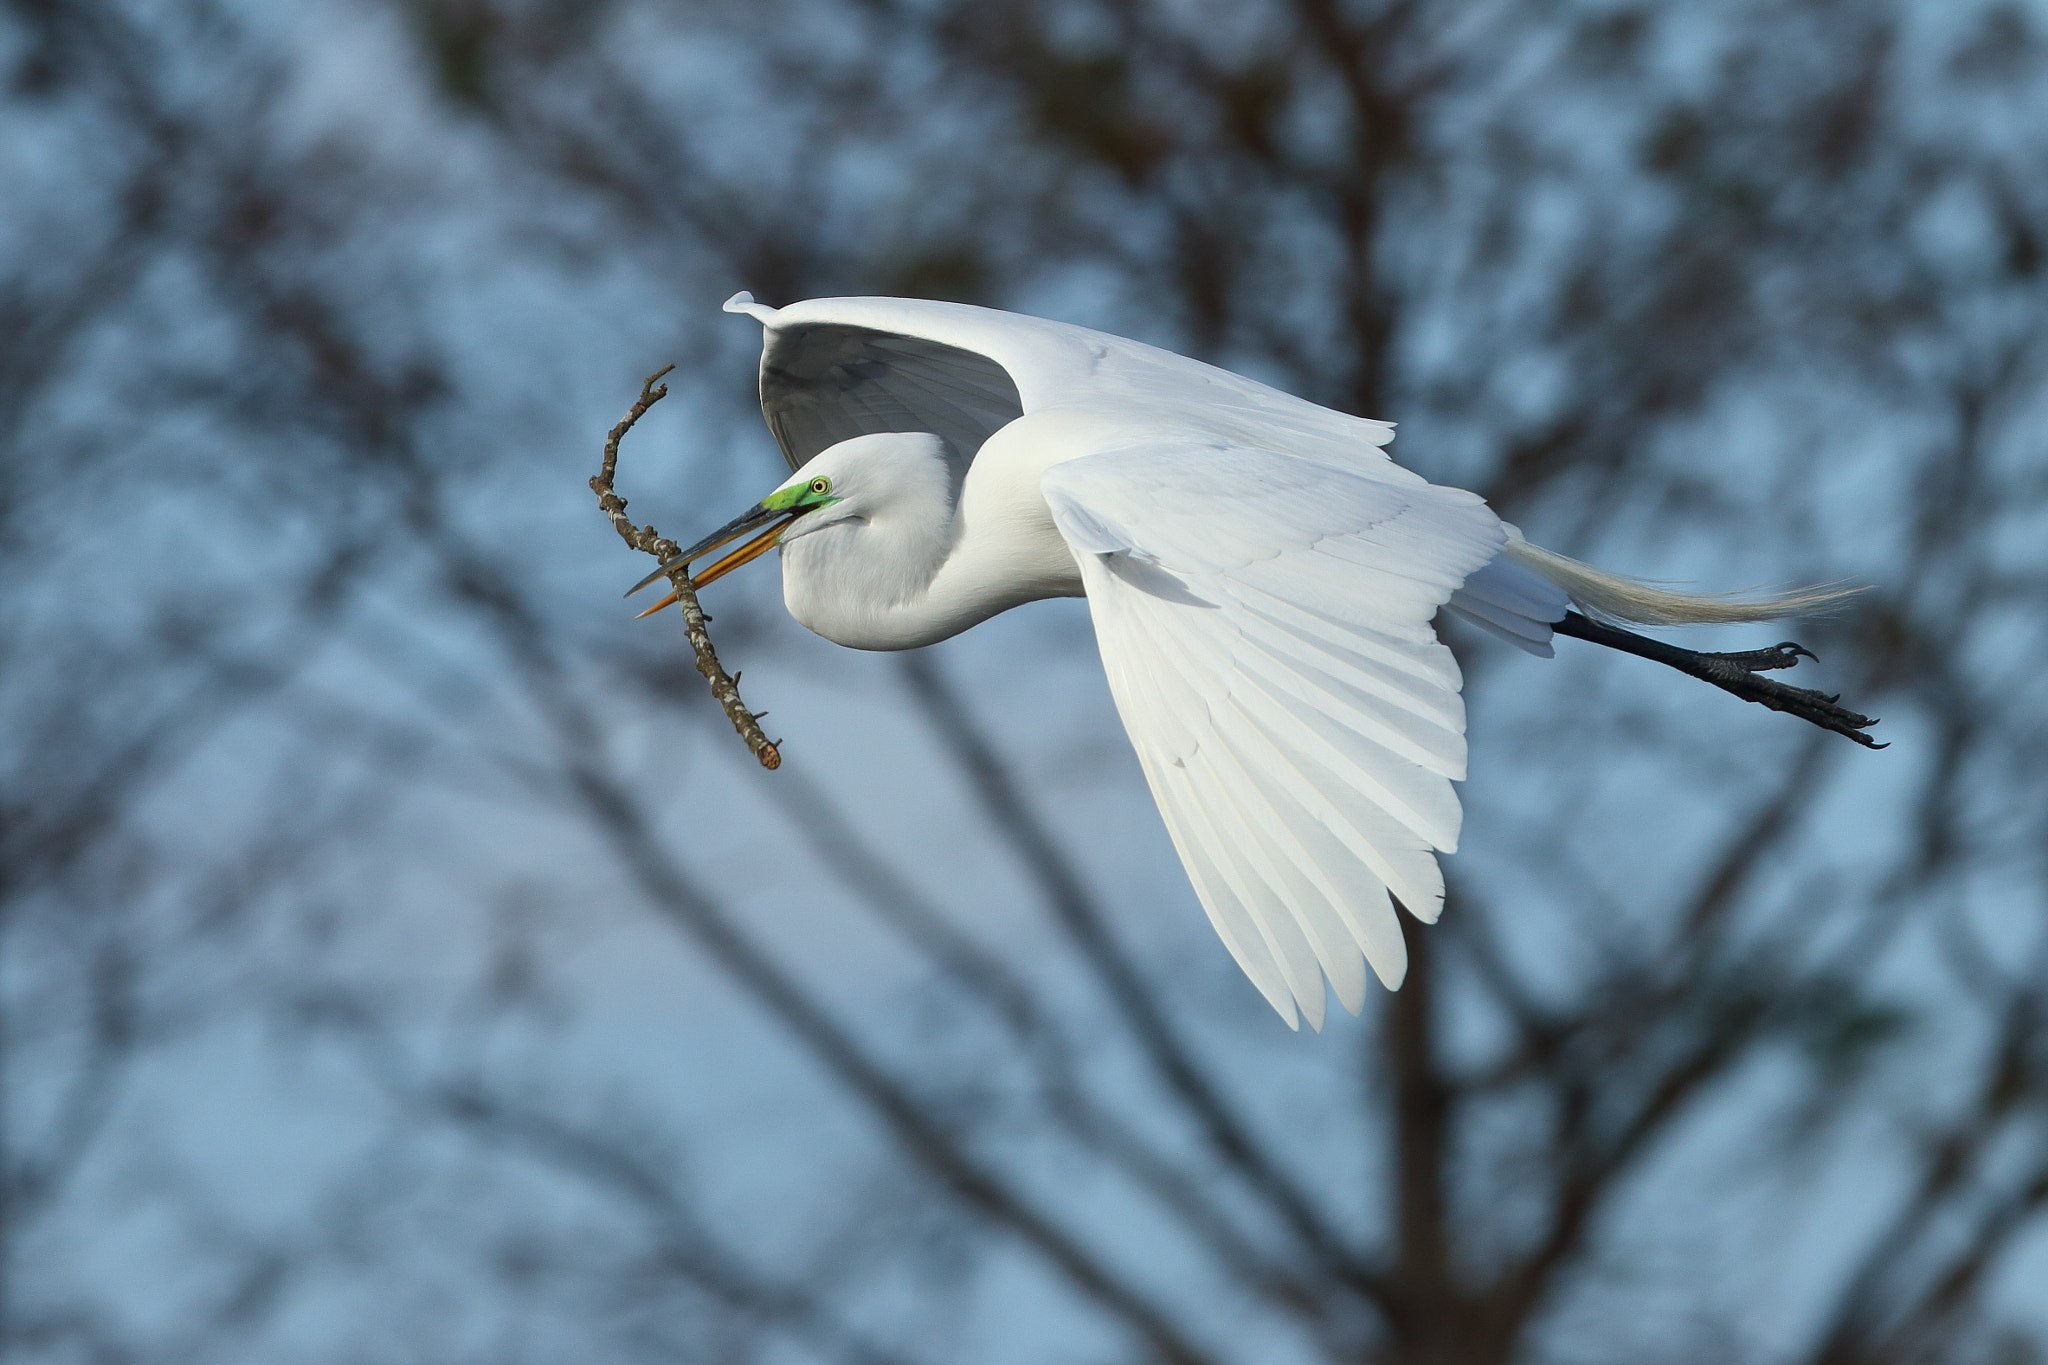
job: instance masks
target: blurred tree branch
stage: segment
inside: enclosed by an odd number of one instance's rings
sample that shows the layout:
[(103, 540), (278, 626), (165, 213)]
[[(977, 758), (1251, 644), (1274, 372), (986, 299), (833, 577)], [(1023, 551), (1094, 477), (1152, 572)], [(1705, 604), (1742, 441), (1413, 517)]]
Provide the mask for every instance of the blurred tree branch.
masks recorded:
[[(525, 1324), (543, 1295), (489, 1259), (500, 1231), (579, 1263), (588, 1249), (545, 1212), (570, 1187), (639, 1217), (641, 1259), (601, 1258), (608, 1297), (557, 1306), (571, 1356), (940, 1360), (939, 1312), (1007, 1324), (960, 1279), (908, 1291), (915, 1238), (879, 1228), (854, 1256), (817, 1231), (810, 1266), (727, 1240), (678, 1176), (673, 1145), (608, 1121), (566, 1045), (534, 1025), (531, 1088), (444, 1059), (396, 990), (318, 991), (324, 949), (265, 943), (292, 914), (368, 956), (385, 868), (450, 923), (489, 892), (490, 859), (431, 861), (397, 831), (443, 791), (487, 796), (554, 859), (579, 927), (615, 906), (668, 926), (818, 1065), (806, 1106), (864, 1116), (898, 1199), (1027, 1269), (1045, 1327), (1150, 1359), (1422, 1362), (1672, 1357), (1946, 1365), (2039, 1354), (2042, 1328), (2001, 1288), (2048, 1215), (2042, 932), (2044, 830), (2039, 441), (2047, 223), (2027, 94), (2044, 61), (2036, 18), (1995, 4), (1936, 33), (1912, 5), (1728, 0), (1686, 20), (1647, 6), (1280, 1), (1201, 12), (1097, 0), (1062, 6), (821, 0), (766, 20), (757, 6), (394, 1), (446, 103), (422, 114), (436, 169), (283, 118), (302, 60), (200, 0), (158, 14), (73, 0), (8, 5), (5, 105), (79, 173), (19, 183), (53, 228), (0, 249), (0, 1117), (0, 1354), (273, 1358), (295, 1303), (429, 1239), (365, 1211), (462, 1205), (433, 1235), (475, 1253), (475, 1270), (436, 1289), (493, 1322)], [(1869, 780), (1730, 716), (1685, 717), (1570, 655), (1545, 674), (1472, 652), (1473, 832), (1443, 924), (1413, 936), (1410, 984), (1354, 1034), (1273, 1052), (1217, 952), (1168, 966), (1151, 927), (1194, 912), (1176, 878), (1124, 905), (1039, 757), (1001, 743), (949, 657), (903, 660), (901, 713), (945, 763), (928, 799), (970, 812), (987, 852), (878, 843), (868, 808), (919, 774), (783, 773), (761, 793), (816, 895), (846, 903), (929, 978), (944, 1024), (848, 995), (725, 895), (733, 856), (670, 831), (638, 755), (682, 721), (670, 653), (625, 659), (587, 637), (536, 539), (515, 558), (462, 516), (474, 481), (559, 487), (541, 441), (470, 366), (433, 242), (512, 242), (472, 263), (520, 304), (594, 290), (607, 271), (674, 282), (646, 316), (746, 286), (771, 299), (899, 289), (1073, 313), (1250, 370), (1318, 400), (1403, 420), (1402, 459), (1487, 495), (1535, 536), (1630, 567), (1796, 577), (1857, 567), (1881, 585), (1828, 648), (1895, 703), (1905, 765)], [(125, 1109), (159, 1039), (245, 1005), (254, 976), (349, 1040), (391, 1113), (319, 1225), (244, 1233), (219, 1208), (179, 1324), (155, 1336), (66, 1257), (135, 1236), (148, 1213), (103, 1175), (112, 1158), (167, 1160), (172, 1128)], [(1811, 1170), (1867, 1164), (1874, 1231), (1840, 1230), (1794, 1325), (1715, 1302), (1723, 1266), (1667, 1286), (1654, 1255), (1723, 1203), (1763, 1265), (1833, 1211)], [(983, 905), (1011, 877), (1078, 970), (1019, 952)], [(53, 452), (108, 493), (91, 537), (51, 517)], [(149, 563), (110, 609), (81, 611), (111, 527)], [(788, 1173), (810, 1230), (866, 1214), (844, 1190)], [(441, 205), (420, 184), (474, 155), (499, 189)], [(331, 1355), (375, 1354), (383, 1313), (348, 1312)], [(619, 1059), (652, 1108), (679, 1084), (665, 1065)], [(618, 1325), (639, 1310), (672, 1312), (684, 1347)], [(398, 1157), (453, 1141), (441, 1175), (400, 1177)], [(362, 1278), (379, 1306), (410, 1293), (402, 1267)], [(670, 355), (724, 356), (691, 322)], [(1701, 1319), (1656, 1316), (1672, 1295), (1697, 1295)], [(409, 1354), (464, 1353), (420, 1331)]]

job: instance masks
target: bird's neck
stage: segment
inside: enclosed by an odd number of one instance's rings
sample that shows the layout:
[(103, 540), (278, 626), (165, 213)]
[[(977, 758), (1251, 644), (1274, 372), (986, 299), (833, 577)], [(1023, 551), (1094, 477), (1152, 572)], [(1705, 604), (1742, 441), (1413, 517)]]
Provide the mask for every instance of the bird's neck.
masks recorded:
[(783, 545), (784, 598), (793, 617), (813, 631), (847, 647), (877, 650), (913, 648), (943, 640), (1015, 605), (1045, 597), (1080, 595), (1078, 570), (1035, 488), (993, 487), (988, 479), (968, 477), (956, 491), (937, 485), (924, 496), (894, 500), (885, 512), (828, 525)]

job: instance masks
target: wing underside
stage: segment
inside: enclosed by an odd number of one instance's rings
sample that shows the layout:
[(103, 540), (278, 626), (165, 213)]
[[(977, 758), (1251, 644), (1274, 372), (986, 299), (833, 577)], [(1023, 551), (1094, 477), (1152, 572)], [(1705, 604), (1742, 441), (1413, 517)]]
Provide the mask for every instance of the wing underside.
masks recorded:
[(850, 325), (812, 324), (771, 330), (760, 368), (760, 395), (764, 414), (792, 471), (833, 444), (862, 435), (902, 431), (932, 432), (946, 439), (964, 456), (971, 456), (989, 435), (1024, 412), (1017, 387), (1003, 366), (983, 354), (925, 339)]
[(1444, 885), (1433, 853), (1455, 848), (1462, 814), (1451, 783), (1466, 771), (1459, 667), (1432, 630), (1431, 618), (1504, 543), (1503, 527), (1476, 495), (1405, 479), (1395, 482), (1258, 449), (1171, 446), (1114, 451), (1054, 466), (1041, 483), (1057, 524), (1077, 555), (1111, 689), (1171, 837), (1210, 920), (1245, 973), (1290, 1024), (1297, 1007), (1320, 1028), (1326, 976), (1349, 1011), (1363, 1005), (1365, 962), (1391, 988), (1404, 976), (1407, 952), (1389, 893), (1425, 922), (1439, 914)]

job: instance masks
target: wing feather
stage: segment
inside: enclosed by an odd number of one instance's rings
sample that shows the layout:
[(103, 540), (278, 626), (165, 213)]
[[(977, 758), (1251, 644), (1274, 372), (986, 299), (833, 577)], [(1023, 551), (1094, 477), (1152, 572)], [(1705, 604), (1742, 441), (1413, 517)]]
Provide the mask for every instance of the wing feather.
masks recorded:
[[(1455, 659), (1447, 649), (1417, 648), (1422, 642), (1414, 635), (1354, 622), (1292, 602), (1272, 593), (1261, 592), (1254, 612), (1292, 631), (1306, 644), (1314, 647), (1355, 653), (1416, 680), (1421, 684), (1420, 695), (1456, 697), (1463, 678)], [(1240, 600), (1248, 595), (1239, 590)], [(1462, 728), (1462, 708), (1458, 713)]]
[(1539, 657), (1554, 657), (1552, 639), (1554, 623), (1562, 620), (1571, 603), (1563, 589), (1521, 563), (1503, 556), (1472, 573), (1447, 602), (1449, 608), (1480, 628)]
[(1258, 841), (1241, 837), (1242, 824), (1229, 809), (1228, 796), (1216, 783), (1198, 780), (1187, 783), (1184, 789), (1208, 853), (1232, 893), (1249, 914), (1282, 965), (1299, 1007), (1313, 1029), (1320, 1030), (1324, 1017), (1323, 971), (1317, 946), (1304, 923), (1304, 917), (1283, 901), (1268, 876), (1253, 866), (1261, 851)]
[(1252, 766), (1239, 766), (1249, 787), (1270, 807), (1294, 849), (1316, 872), (1318, 885), (1342, 919), (1353, 941), (1389, 989), (1398, 987), (1406, 971), (1406, 949), (1385, 885), (1345, 849), (1328, 828), (1271, 772)]
[(1208, 768), (1214, 789), (1222, 794), (1238, 827), (1251, 826), (1259, 836), (1241, 843), (1282, 911), (1291, 915), (1308, 940), (1318, 962), (1347, 1011), (1355, 1014), (1363, 1006), (1365, 987), (1363, 965), (1351, 929), (1339, 908), (1343, 896), (1287, 827), (1280, 811), (1262, 798), (1255, 783), (1236, 761), (1237, 755), (1228, 744), (1210, 746), (1197, 758)]
[[(1389, 892), (1425, 922), (1440, 913), (1443, 883), (1434, 853), (1455, 849), (1462, 815), (1451, 782), (1466, 771), (1459, 669), (1429, 624), (1440, 607), (1499, 552), (1506, 533), (1481, 500), (1468, 493), (1228, 443), (1143, 445), (1056, 464), (1040, 482), (1056, 524), (1077, 554), (1112, 692), (1191, 883), (1231, 954), (1282, 1016), (1322, 1026), (1325, 976), (1348, 1011), (1363, 1005), (1363, 958), (1389, 987), (1404, 975), (1407, 955)], [(1480, 602), (1495, 613), (1544, 604), (1506, 582)]]
[(1264, 614), (1250, 609), (1238, 613), (1237, 620), (1247, 645), (1273, 657), (1276, 667), (1315, 668), (1334, 683), (1373, 699), (1383, 707), (1403, 713), (1401, 723), (1461, 735), (1464, 724), (1463, 706), (1457, 694), (1437, 685), (1422, 684), (1411, 675), (1394, 670), (1373, 659), (1333, 643), (1305, 638)]
[(985, 355), (934, 340), (845, 323), (825, 322), (769, 328), (760, 367), (760, 395), (764, 414), (792, 470), (835, 443), (862, 435), (896, 431), (927, 431), (940, 435), (969, 457), (996, 430), (1023, 413), (1015, 382), (1001, 364)]
[(1373, 692), (1349, 685), (1337, 672), (1342, 664), (1326, 664), (1323, 659), (1287, 657), (1269, 648), (1248, 630), (1243, 636), (1245, 671), (1268, 694), (1281, 694), (1320, 713), (1333, 716), (1358, 735), (1442, 777), (1460, 781), (1465, 775), (1463, 736), (1455, 729), (1438, 724), (1420, 723), (1413, 713), (1390, 707)]
[(1165, 825), (1209, 919), (1233, 957), (1291, 1028), (1297, 1027), (1296, 1000), (1313, 992), (1317, 972), (1311, 955), (1303, 973), (1291, 925), (1269, 924), (1252, 915), (1217, 871), (1207, 853), (1214, 836), (1204, 830), (1198, 839), (1187, 809), (1191, 799), (1184, 788), (1153, 784), (1154, 795)]

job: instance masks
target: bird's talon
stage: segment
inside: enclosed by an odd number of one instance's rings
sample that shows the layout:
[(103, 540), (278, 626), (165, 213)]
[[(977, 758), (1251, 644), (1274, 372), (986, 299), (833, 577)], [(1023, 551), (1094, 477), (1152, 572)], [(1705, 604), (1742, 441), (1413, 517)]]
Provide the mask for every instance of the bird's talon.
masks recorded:
[(1792, 668), (1803, 658), (1818, 660), (1815, 654), (1794, 642), (1786, 641), (1770, 647), (1749, 651), (1706, 654), (1698, 656), (1729, 668), (1752, 674), (1765, 671)]

